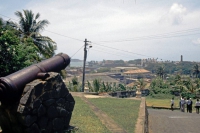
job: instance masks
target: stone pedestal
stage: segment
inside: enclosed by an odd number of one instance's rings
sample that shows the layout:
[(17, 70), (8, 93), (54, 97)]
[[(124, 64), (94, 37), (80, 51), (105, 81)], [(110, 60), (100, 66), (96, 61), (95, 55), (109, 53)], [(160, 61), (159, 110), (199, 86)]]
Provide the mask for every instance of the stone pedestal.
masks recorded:
[(10, 133), (56, 133), (54, 132), (64, 133), (68, 130), (71, 117), (72, 113), (75, 103), (74, 99), (66, 87), (59, 74), (57, 73), (49, 73), (50, 77), (44, 80), (35, 80), (27, 84), (24, 89), (20, 100), (8, 105), (0, 105), (0, 126), (3, 132)]
[(141, 98), (141, 91), (138, 89), (136, 92), (136, 98)]

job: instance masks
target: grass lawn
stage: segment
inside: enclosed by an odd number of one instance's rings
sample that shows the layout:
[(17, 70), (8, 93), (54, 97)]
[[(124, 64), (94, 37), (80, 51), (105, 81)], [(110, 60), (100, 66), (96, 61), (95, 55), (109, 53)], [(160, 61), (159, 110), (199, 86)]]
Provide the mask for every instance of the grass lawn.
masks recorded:
[(139, 108), (140, 104), (141, 101), (137, 100), (126, 99), (108, 98), (95, 98), (93, 99), (89, 99), (90, 103), (91, 102), (104, 112), (117, 123), (129, 133), (133, 133), (135, 129), (135, 125), (137, 121)]
[(110, 133), (110, 132), (101, 122), (98, 118), (93, 112), (90, 108), (85, 102), (80, 99), (82, 98), (76, 97), (74, 95), (75, 103), (76, 101), (74, 109), (70, 123), (71, 126), (75, 126), (79, 128), (76, 132), (77, 133)]
[[(171, 99), (159, 99), (151, 98), (147, 97), (146, 100), (147, 107), (148, 106), (162, 107), (166, 107), (170, 108), (171, 106)], [(174, 102), (174, 108), (179, 108), (179, 99), (176, 99), (175, 97)]]

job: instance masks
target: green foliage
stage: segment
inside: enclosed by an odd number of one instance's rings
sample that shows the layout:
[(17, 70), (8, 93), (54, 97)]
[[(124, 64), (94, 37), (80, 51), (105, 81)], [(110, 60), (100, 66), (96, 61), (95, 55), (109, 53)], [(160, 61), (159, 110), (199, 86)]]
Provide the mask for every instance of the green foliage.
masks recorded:
[(156, 74), (162, 79), (163, 79), (166, 73), (165, 71), (165, 67), (163, 66), (159, 66), (156, 71)]
[(193, 76), (194, 74), (197, 79), (199, 76), (200, 71), (199, 68), (198, 64), (195, 64), (193, 67)]
[(72, 80), (72, 84), (74, 85), (78, 85), (78, 80), (76, 76), (74, 76)]
[(124, 64), (126, 63), (122, 60), (114, 60), (114, 64)]
[(110, 70), (111, 69), (107, 67), (103, 67), (98, 69), (97, 68), (97, 73), (109, 72)]
[(126, 87), (122, 84), (117, 85), (120, 87), (118, 87), (120, 91), (125, 91), (126, 89)]
[(64, 69), (60, 71), (60, 74), (64, 80), (67, 76), (67, 73), (65, 69)]
[(100, 79), (94, 79), (93, 82), (94, 92), (99, 92), (101, 84), (100, 81), (101, 83)]
[(79, 83), (77, 78), (75, 75), (72, 79), (72, 81), (67, 84), (66, 85), (69, 90), (73, 92), (81, 92), (82, 84)]
[(1, 59), (0, 66), (0, 76), (5, 76), (12, 73), (17, 71), (21, 69), (39, 61), (40, 61), (39, 55), (38, 55), (36, 51), (37, 49), (38, 48), (34, 47), (33, 42), (31, 38), (27, 38), (27, 40), (22, 43), (17, 35), (16, 31), (7, 26), (5, 27), (0, 28), (0, 61)]
[[(166, 62), (168, 63), (163, 62), (162, 65), (164, 66), (166, 74), (172, 74), (177, 73), (181, 74), (190, 75), (193, 69), (193, 66), (196, 64), (192, 62), (181, 62), (177, 64), (176, 64), (173, 62)], [(152, 73), (156, 73), (157, 69), (160, 65), (159, 63), (153, 63), (149, 62), (145, 68), (146, 69), (152, 72)]]
[(196, 97), (196, 95), (194, 93), (184, 92), (182, 93), (181, 94), (182, 97), (195, 99)]
[(54, 51), (56, 48), (55, 42), (50, 38), (46, 36), (43, 36), (39, 33), (50, 23), (46, 20), (38, 20), (40, 16), (39, 12), (35, 15), (31, 10), (23, 10), (23, 12), (17, 11), (16, 10), (15, 14), (19, 19), (19, 20), (18, 24), (11, 21), (8, 22), (10, 26), (11, 26), (17, 30), (19, 31), (19, 35), (22, 37), (20, 38), (22, 42), (26, 41), (27, 38), (32, 38), (33, 40), (34, 45), (37, 47), (37, 52), (44, 58), (49, 58), (53, 56), (55, 54)]
[(141, 64), (141, 59), (137, 59), (133, 60), (129, 60), (128, 63), (131, 64)]
[(169, 94), (160, 93), (156, 93), (158, 94), (152, 94), (147, 97), (158, 99), (170, 99), (174, 96), (168, 93)]

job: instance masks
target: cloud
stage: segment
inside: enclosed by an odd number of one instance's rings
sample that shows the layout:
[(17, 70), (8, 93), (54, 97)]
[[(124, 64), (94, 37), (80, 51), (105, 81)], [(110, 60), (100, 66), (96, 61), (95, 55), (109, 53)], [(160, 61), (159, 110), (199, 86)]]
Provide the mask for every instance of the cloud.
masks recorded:
[(168, 15), (166, 15), (161, 18), (161, 21), (167, 22), (173, 25), (180, 25), (183, 21), (183, 19), (187, 13), (187, 11), (186, 6), (185, 8), (182, 4), (174, 3), (170, 8), (167, 14)]
[(199, 38), (195, 40), (192, 40), (192, 43), (200, 45), (200, 38)]

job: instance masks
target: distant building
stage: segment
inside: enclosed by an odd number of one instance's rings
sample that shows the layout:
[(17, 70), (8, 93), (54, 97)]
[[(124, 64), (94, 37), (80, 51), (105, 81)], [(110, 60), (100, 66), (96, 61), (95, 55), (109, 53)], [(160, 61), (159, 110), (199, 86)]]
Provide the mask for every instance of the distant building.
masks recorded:
[[(98, 79), (102, 82), (107, 83), (112, 83), (113, 85), (113, 83), (117, 84), (121, 83), (121, 82), (115, 79), (108, 76), (107, 74), (103, 73), (97, 73), (93, 74), (86, 74), (85, 77), (85, 82), (86, 84), (88, 80), (91, 84), (92, 83), (94, 79)], [(78, 76), (77, 77), (79, 82), (82, 82), (82, 75)], [(66, 78), (66, 81), (70, 81), (71, 82), (73, 77), (69, 77), (71, 78)]]
[(146, 77), (150, 77), (151, 72), (145, 69), (137, 69), (135, 70), (130, 70), (123, 73), (123, 75), (127, 78), (138, 78), (139, 76)]
[(140, 68), (137, 67), (114, 67), (113, 69), (112, 67), (110, 71), (113, 73), (123, 73), (130, 70), (135, 70)]

